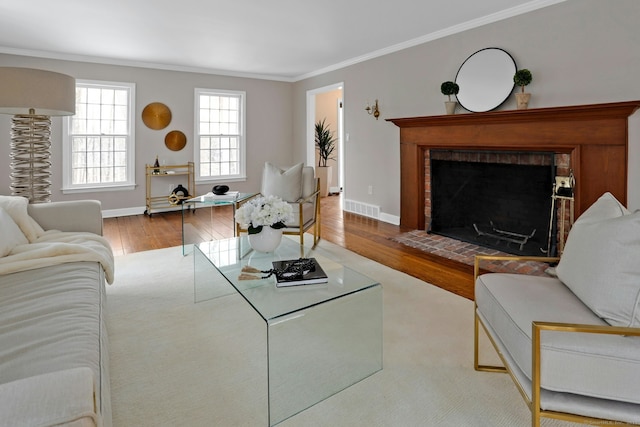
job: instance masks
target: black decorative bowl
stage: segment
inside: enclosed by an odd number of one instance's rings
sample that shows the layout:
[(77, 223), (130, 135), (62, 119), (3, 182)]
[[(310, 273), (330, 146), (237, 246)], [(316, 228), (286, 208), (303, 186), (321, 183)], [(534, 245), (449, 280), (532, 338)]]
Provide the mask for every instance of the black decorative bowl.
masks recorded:
[(212, 192), (216, 195), (222, 195), (226, 194), (229, 190), (229, 187), (226, 185), (217, 185), (213, 187)]

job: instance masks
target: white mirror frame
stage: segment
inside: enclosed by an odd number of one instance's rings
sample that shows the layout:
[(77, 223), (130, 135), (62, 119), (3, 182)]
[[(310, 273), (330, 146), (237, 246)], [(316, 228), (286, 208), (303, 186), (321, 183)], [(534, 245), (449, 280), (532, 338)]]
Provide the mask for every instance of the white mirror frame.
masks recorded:
[(468, 57), (459, 68), (455, 81), (459, 86), (459, 92), (456, 98), (462, 107), (471, 112), (484, 112), (492, 110), (498, 107), (507, 100), (514, 88), (513, 77), (517, 69), (515, 61), (512, 56), (501, 48), (486, 48), (478, 51)]

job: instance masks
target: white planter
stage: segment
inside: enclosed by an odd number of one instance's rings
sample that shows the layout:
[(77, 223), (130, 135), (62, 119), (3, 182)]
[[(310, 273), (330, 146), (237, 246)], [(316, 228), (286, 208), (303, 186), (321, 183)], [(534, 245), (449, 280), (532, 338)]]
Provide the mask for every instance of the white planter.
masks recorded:
[(282, 229), (276, 229), (264, 225), (260, 233), (248, 235), (250, 245), (255, 250), (261, 252), (273, 252), (278, 247), (281, 242), (282, 236), (283, 234)]
[(455, 114), (455, 110), (457, 102), (455, 101), (445, 101), (445, 103), (446, 111), (447, 115), (451, 115)]
[(532, 95), (529, 93), (521, 93), (521, 92), (515, 94), (517, 102), (517, 109), (520, 110), (524, 109), (528, 109), (528, 104)]
[(332, 166), (325, 166), (321, 167), (316, 165), (316, 174), (320, 181), (320, 197), (327, 197), (328, 195), (329, 189), (331, 185), (332, 177)]

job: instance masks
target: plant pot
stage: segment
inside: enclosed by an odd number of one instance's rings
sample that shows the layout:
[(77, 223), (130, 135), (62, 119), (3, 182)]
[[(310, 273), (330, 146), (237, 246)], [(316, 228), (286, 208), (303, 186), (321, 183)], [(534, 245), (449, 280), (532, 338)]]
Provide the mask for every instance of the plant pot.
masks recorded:
[(261, 233), (251, 234), (248, 235), (250, 245), (255, 251), (269, 253), (267, 252), (272, 252), (280, 245), (283, 233), (283, 229), (275, 229), (269, 226), (263, 226)]
[(329, 189), (331, 185), (332, 177), (332, 166), (316, 166), (316, 174), (320, 181), (320, 197), (327, 197), (328, 195)]
[(520, 110), (527, 109), (529, 101), (530, 101), (531, 95), (530, 93), (516, 93), (515, 96), (516, 96), (517, 104), (517, 109)]
[(455, 114), (455, 110), (457, 102), (455, 101), (445, 101), (445, 103), (446, 111), (447, 115), (451, 115)]

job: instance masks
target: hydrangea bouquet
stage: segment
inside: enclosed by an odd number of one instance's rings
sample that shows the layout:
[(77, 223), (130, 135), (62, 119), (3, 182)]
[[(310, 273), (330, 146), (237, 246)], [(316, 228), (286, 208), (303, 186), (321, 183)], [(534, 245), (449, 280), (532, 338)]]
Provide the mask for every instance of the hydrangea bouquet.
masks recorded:
[(249, 234), (256, 234), (261, 232), (264, 226), (269, 226), (275, 229), (280, 229), (285, 227), (285, 223), (292, 220), (292, 207), (277, 196), (261, 196), (250, 200), (241, 206), (235, 213), (235, 219), (242, 227), (246, 227)]

